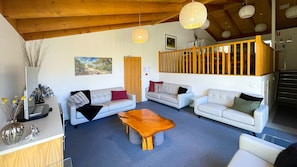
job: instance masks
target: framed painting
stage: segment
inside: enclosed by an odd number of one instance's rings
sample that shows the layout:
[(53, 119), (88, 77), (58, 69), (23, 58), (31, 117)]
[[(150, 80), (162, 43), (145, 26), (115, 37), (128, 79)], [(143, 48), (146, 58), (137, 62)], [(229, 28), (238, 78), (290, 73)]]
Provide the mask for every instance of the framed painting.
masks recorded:
[(168, 49), (175, 50), (176, 49), (177, 41), (176, 36), (171, 35), (167, 34), (165, 34), (165, 48)]
[(112, 58), (107, 58), (89, 57), (75, 57), (75, 74), (76, 76), (85, 75), (92, 75), (107, 74), (111, 74), (112, 72)]

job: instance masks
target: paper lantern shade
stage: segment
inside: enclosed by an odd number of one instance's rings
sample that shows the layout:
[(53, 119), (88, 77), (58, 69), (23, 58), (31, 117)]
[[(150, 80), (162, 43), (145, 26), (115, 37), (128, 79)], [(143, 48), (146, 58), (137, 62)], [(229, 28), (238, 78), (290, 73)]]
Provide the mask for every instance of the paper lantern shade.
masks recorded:
[(205, 22), (207, 18), (207, 10), (204, 4), (198, 2), (193, 1), (184, 6), (180, 12), (179, 17), (179, 21), (183, 28), (184, 27), (186, 29), (193, 29), (201, 27)]
[(147, 30), (141, 27), (139, 27), (135, 29), (132, 31), (132, 40), (136, 43), (142, 43), (146, 42), (148, 38), (148, 34)]
[(297, 5), (293, 6), (287, 9), (285, 14), (287, 18), (291, 18), (289, 19), (293, 18), (297, 18)]
[(225, 38), (229, 38), (231, 36), (231, 32), (229, 31), (225, 31), (222, 33), (222, 37)]
[(267, 25), (263, 23), (260, 23), (256, 25), (255, 28), (255, 32), (262, 32), (266, 30), (267, 29)]
[(253, 16), (255, 12), (255, 7), (252, 5), (246, 5), (244, 6), (239, 10), (239, 14), (240, 18), (244, 19), (249, 18)]
[(209, 27), (210, 23), (208, 19), (207, 19), (204, 24), (199, 28), (202, 29), (207, 29)]

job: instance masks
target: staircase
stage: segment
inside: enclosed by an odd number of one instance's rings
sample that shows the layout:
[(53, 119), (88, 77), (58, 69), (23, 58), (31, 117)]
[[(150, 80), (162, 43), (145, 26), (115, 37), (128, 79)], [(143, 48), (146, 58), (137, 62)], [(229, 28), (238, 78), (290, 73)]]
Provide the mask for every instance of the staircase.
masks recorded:
[(283, 103), (288, 104), (297, 105), (297, 70), (295, 71), (279, 71), (279, 77), (278, 84), (277, 95), (276, 99), (278, 103)]

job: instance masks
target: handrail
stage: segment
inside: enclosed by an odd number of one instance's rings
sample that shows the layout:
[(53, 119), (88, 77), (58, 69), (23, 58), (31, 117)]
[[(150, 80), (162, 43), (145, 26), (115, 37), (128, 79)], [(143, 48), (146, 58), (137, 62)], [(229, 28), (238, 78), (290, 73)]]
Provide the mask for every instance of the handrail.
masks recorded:
[(195, 47), (172, 51), (159, 52), (159, 72), (180, 73), (205, 74), (237, 75), (254, 75), (258, 76), (272, 72), (273, 68), (272, 48), (267, 45), (261, 40), (261, 36), (256, 36), (255, 39), (232, 42), (212, 45), (199, 47)]

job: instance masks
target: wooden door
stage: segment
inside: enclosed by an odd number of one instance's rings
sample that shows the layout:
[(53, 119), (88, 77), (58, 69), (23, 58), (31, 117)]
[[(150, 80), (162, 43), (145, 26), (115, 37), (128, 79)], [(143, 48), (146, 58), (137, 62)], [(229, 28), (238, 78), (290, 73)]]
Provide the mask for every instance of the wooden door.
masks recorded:
[(136, 102), (141, 102), (142, 100), (142, 91), (141, 72), (141, 57), (124, 57), (124, 86), (128, 93), (131, 93), (136, 95)]

